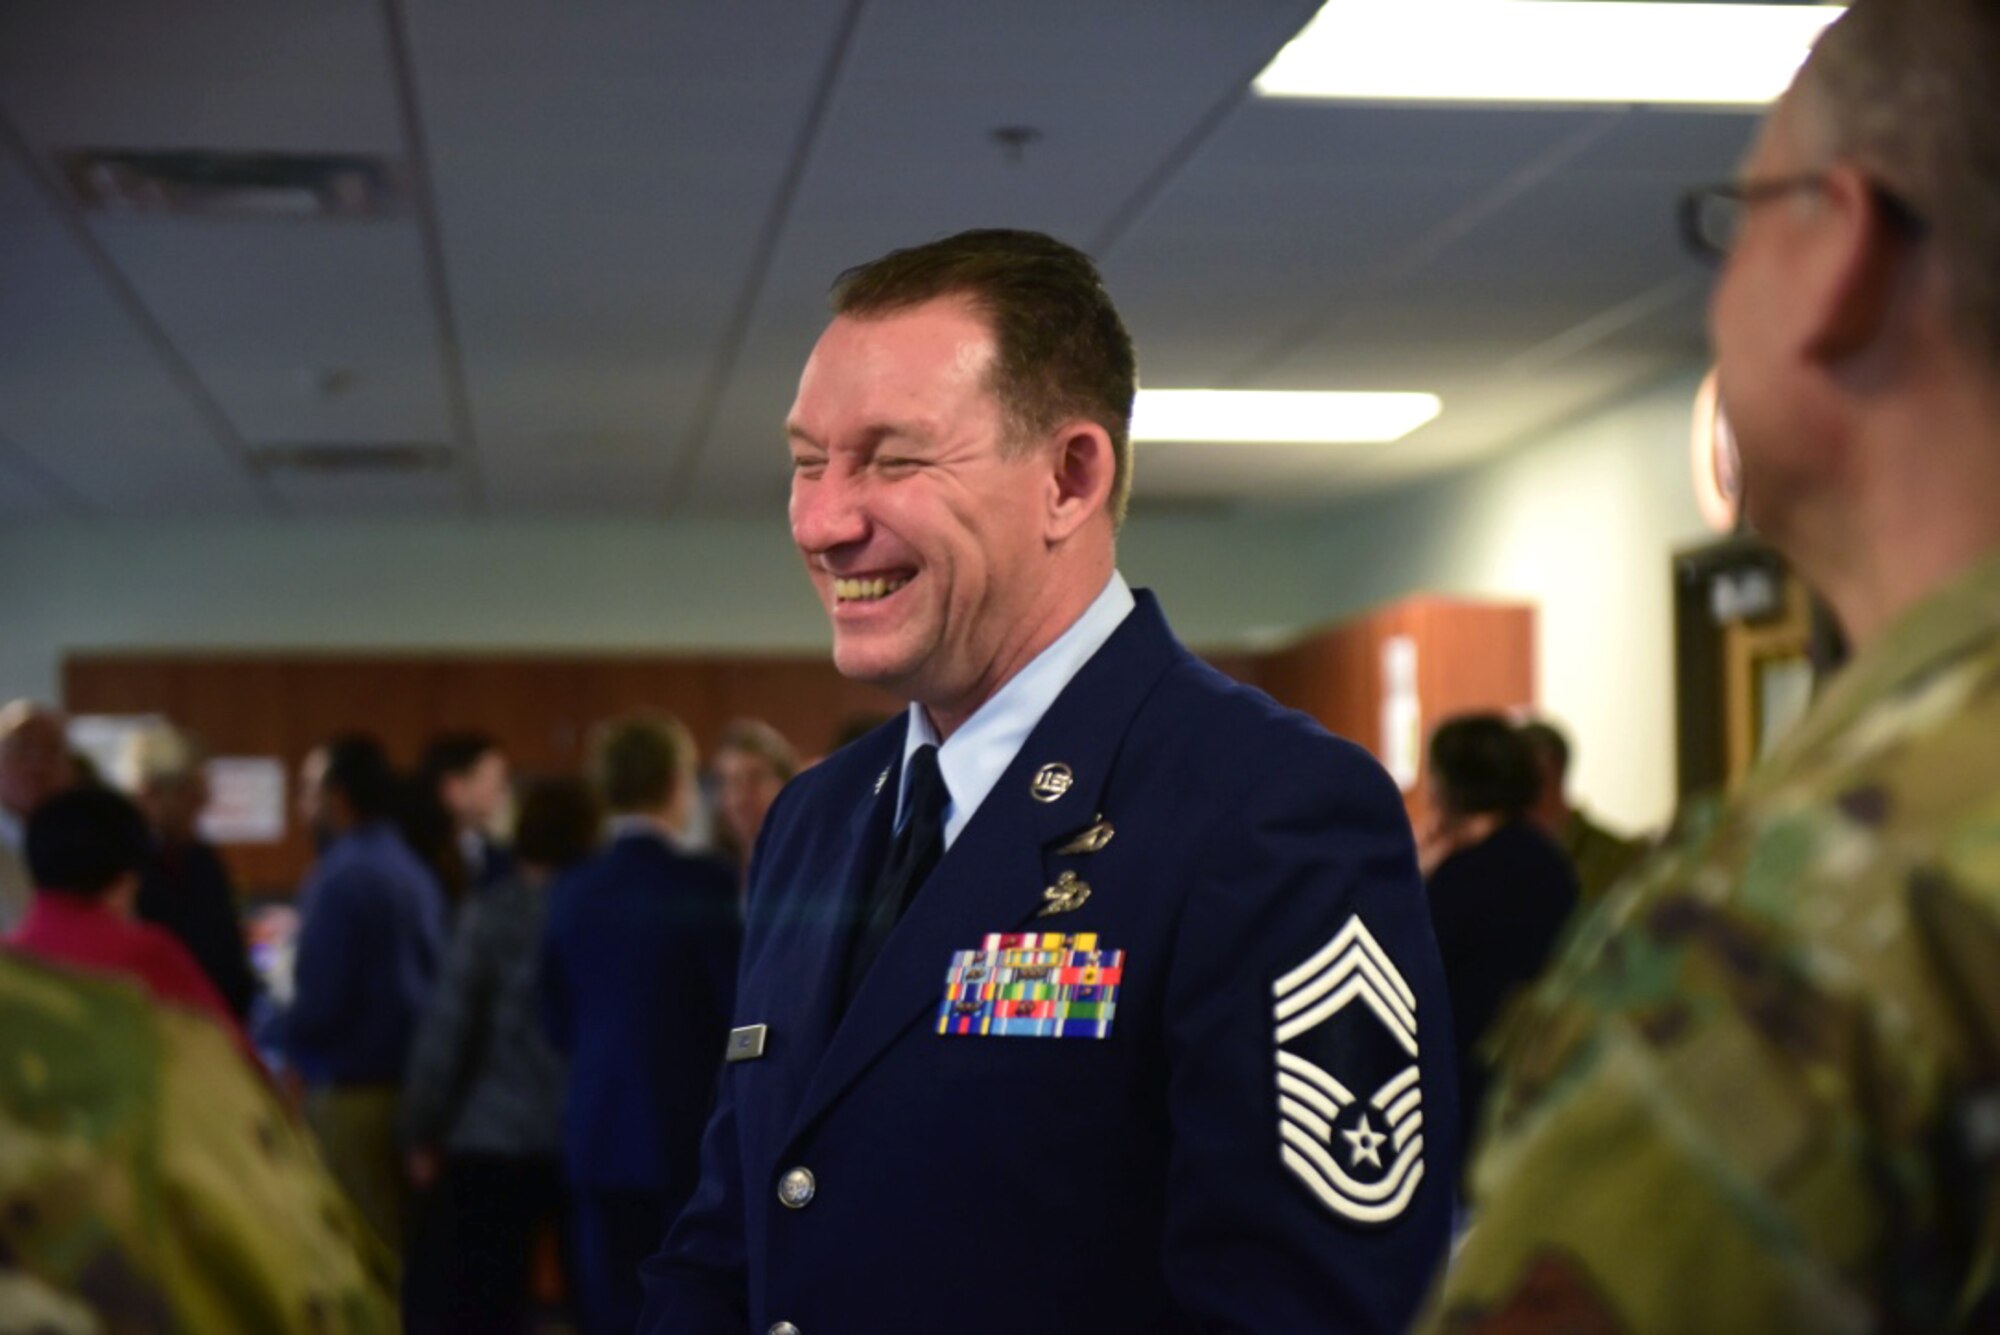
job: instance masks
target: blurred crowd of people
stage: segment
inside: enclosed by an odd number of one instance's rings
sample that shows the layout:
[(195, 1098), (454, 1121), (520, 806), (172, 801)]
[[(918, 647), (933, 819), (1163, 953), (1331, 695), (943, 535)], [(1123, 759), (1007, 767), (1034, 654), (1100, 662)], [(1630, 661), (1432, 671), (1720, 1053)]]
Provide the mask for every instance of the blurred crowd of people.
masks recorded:
[[(269, 995), (250, 964), (239, 900), (224, 858), (199, 832), (208, 793), (200, 743), (168, 725), (135, 736), (120, 792), (69, 746), (60, 712), (18, 701), (0, 715), (0, 868), (10, 947), (43, 961), (124, 975), (153, 995), (206, 1014), (309, 1129), (327, 1170), (380, 1243), (404, 1260), (398, 1305), (410, 1330), (496, 1331), (573, 1320), (586, 1330), (631, 1330), (639, 1315), (638, 1269), (697, 1185), (699, 1143), (732, 1010), (745, 870), (767, 810), (802, 764), (791, 743), (766, 723), (743, 719), (726, 728), (704, 779), (692, 737), (672, 716), (643, 714), (607, 721), (593, 734), (586, 774), (514, 779), (505, 751), (490, 735), (462, 730), (435, 737), (407, 774), (367, 732), (344, 732), (312, 750), (298, 772), (297, 813), (313, 834), (317, 856), (297, 896), (298, 938)], [(1418, 848), (1452, 1001), (1461, 1088), (1469, 1113), (1485, 1088), (1492, 1036), (1510, 998), (1541, 972), (1566, 922), (1645, 850), (1589, 818), (1568, 792), (1569, 742), (1552, 723), (1485, 713), (1447, 719), (1430, 737)], [(713, 831), (707, 848), (688, 838), (698, 826)]]
[[(297, 939), (263, 980), (251, 964), (238, 888), (198, 821), (209, 799), (200, 743), (166, 724), (136, 733), (115, 782), (71, 746), (60, 711), (21, 701), (0, 711), (0, 921), (14, 962), (114, 975), (205, 1017), (230, 1038), (243, 1084), (318, 1145), (318, 1163), (364, 1225), (311, 1243), (351, 1258), (342, 1273), (415, 1330), (632, 1329), (639, 1302), (637, 1271), (696, 1184), (697, 1150), (728, 1025), (739, 941), (745, 865), (771, 801), (801, 766), (796, 749), (768, 723), (742, 719), (726, 729), (705, 777), (689, 732), (668, 714), (630, 714), (595, 730), (584, 774), (515, 779), (496, 739), (469, 730), (436, 736), (407, 774), (366, 731), (343, 732), (311, 750), (299, 770), (296, 805), (317, 852), (296, 899)], [(392, 1290), (384, 1254), (402, 1257), (400, 1291)], [(309, 1154), (287, 1164), (308, 1178), (320, 1171)]]

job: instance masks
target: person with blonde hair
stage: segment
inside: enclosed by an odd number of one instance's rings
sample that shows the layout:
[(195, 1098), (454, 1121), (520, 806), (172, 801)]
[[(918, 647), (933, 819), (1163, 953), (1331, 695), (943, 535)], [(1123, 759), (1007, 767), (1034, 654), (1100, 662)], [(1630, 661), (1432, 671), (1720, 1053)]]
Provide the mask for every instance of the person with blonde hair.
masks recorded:
[(190, 734), (165, 724), (137, 735), (127, 757), (139, 807), (145, 813), (153, 840), (137, 896), (137, 916), (172, 933), (189, 951), (239, 1021), (246, 1020), (258, 986), (249, 961), (231, 874), (216, 848), (202, 837), (198, 821), (209, 800), (205, 747)]
[(23, 698), (0, 706), (0, 933), (9, 930), (25, 915), (33, 889), (23, 850), (25, 821), (44, 800), (74, 784), (75, 774), (66, 737), (66, 719), (60, 711)]
[(579, 1302), (587, 1332), (631, 1332), (639, 1318), (639, 1270), (695, 1186), (702, 1133), (731, 1015), (739, 938), (735, 874), (727, 864), (680, 847), (696, 774), (696, 748), (684, 725), (667, 714), (634, 714), (602, 724), (591, 740), (590, 775), (610, 815), (607, 844), (552, 888), (541, 970), (543, 1021), (556, 1048), (570, 1060), (562, 1148), (572, 1201)]
[(762, 720), (742, 719), (731, 723), (724, 731), (716, 750), (713, 768), (718, 781), (718, 805), (723, 849), (746, 871), (768, 810), (780, 791), (797, 773), (800, 765), (794, 748), (778, 730)]

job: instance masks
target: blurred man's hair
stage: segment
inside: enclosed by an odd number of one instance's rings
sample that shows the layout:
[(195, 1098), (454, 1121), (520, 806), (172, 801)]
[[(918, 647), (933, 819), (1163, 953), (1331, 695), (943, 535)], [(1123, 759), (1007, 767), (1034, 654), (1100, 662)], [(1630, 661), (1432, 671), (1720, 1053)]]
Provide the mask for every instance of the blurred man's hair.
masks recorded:
[(398, 777), (380, 743), (372, 736), (357, 731), (334, 736), (323, 748), (327, 762), (323, 780), (324, 786), (342, 796), (357, 819), (367, 821), (398, 815), (402, 793)]
[(575, 777), (537, 778), (525, 784), (516, 825), (516, 852), (522, 862), (552, 869), (566, 868), (588, 855), (596, 842), (603, 814), (597, 796), (588, 783)]
[(1558, 778), (1566, 775), (1571, 759), (1570, 745), (1564, 733), (1554, 725), (1544, 720), (1536, 719), (1523, 724), (1519, 728), (1520, 735), (1535, 762), (1547, 773)]
[(1138, 374), (1133, 344), (1090, 257), (1044, 233), (989, 228), (965, 232), (923, 245), (902, 249), (842, 273), (834, 285), (831, 304), (836, 314), (863, 318), (891, 314), (942, 297), (963, 296), (991, 325), (996, 347), (990, 387), (1006, 415), (1011, 442), (1023, 444), (1074, 418), (1092, 421), (1107, 431), (1114, 449), (1114, 475), (1107, 507), (1114, 524), (1123, 523), (1133, 477), (1129, 427)]
[(1858, 0), (1819, 39), (1797, 82), (1809, 128), (1823, 134), (1826, 157), (1850, 160), (1920, 218), (1942, 263), (1953, 323), (1965, 343), (1992, 363), (2000, 363), (2000, 127), (2000, 5), (1993, 0)]
[(37, 808), (26, 823), (24, 846), (26, 859), (37, 888), (93, 899), (103, 896), (122, 876), (140, 871), (149, 855), (150, 841), (146, 820), (136, 804), (122, 794), (106, 787), (83, 787), (55, 794)]
[(792, 746), (776, 728), (763, 720), (739, 719), (730, 723), (724, 731), (715, 749), (718, 756), (724, 752), (734, 751), (753, 756), (765, 763), (780, 782), (788, 782), (798, 772), (798, 757)]
[(693, 771), (697, 754), (691, 736), (678, 719), (664, 713), (640, 713), (601, 723), (593, 736), (590, 773), (605, 803), (615, 813), (658, 811)]
[(471, 770), (487, 755), (502, 750), (496, 739), (487, 733), (470, 730), (444, 732), (433, 738), (425, 749), (418, 772), (423, 781), (435, 784), (447, 776), (463, 776)]
[(1497, 713), (1465, 714), (1442, 723), (1431, 736), (1427, 768), (1446, 814), (1457, 816), (1493, 814), (1509, 818), (1519, 816), (1532, 805), (1540, 785), (1530, 751), (1514, 725)]

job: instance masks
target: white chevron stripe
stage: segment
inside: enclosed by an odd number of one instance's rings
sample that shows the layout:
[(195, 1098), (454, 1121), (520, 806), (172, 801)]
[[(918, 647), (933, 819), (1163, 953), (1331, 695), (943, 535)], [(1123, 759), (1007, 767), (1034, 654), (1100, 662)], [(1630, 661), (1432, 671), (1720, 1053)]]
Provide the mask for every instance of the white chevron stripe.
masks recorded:
[(1412, 1089), (1384, 1112), (1391, 1125), (1399, 1125), (1421, 1102), (1421, 1089)]
[(1288, 1097), (1281, 1096), (1278, 1103), (1282, 1117), (1295, 1123), (1312, 1134), (1322, 1143), (1331, 1144), (1333, 1128), (1330, 1123), (1300, 1103)]
[(1338, 1080), (1307, 1059), (1279, 1049), (1277, 1056), (1281, 1070), (1315, 1085), (1336, 1103), (1340, 1108), (1356, 1101), (1356, 1097)]
[(1357, 945), (1343, 954), (1334, 964), (1306, 985), (1290, 993), (1275, 1008), (1274, 1017), (1281, 1021), (1312, 1004), (1341, 983), (1352, 973), (1368, 978), (1380, 998), (1395, 1011), (1404, 1027), (1414, 1033), (1417, 1023), (1414, 1012), (1403, 1005), (1396, 991), (1395, 985), (1373, 958)]
[(1278, 979), (1274, 986), (1274, 995), (1281, 999), (1318, 973), (1352, 946), (1358, 944), (1392, 980), (1405, 1006), (1413, 1011), (1417, 1005), (1417, 999), (1392, 962), (1358, 917), (1354, 914), (1328, 944), (1307, 961)]
[(1393, 1147), (1398, 1153), (1402, 1152), (1405, 1144), (1413, 1134), (1422, 1127), (1423, 1117), (1419, 1111), (1406, 1122), (1396, 1127), (1393, 1132)]
[(1417, 1057), (1419, 1051), (1414, 1032), (1406, 1028), (1364, 975), (1356, 975), (1334, 993), (1304, 1013), (1287, 1021), (1277, 1029), (1277, 1041), (1281, 1044), (1293, 1037), (1312, 1028), (1357, 998), (1365, 1002), (1377, 1015), (1412, 1057)]
[(1412, 1139), (1410, 1149), (1395, 1158), (1387, 1176), (1372, 1185), (1358, 1182), (1339, 1166), (1322, 1143), (1318, 1142), (1294, 1123), (1280, 1121), (1281, 1139), (1305, 1156), (1326, 1183), (1351, 1201), (1366, 1203), (1378, 1202), (1391, 1197), (1399, 1190), (1412, 1172), (1420, 1170), (1422, 1136)]
[(1288, 1146), (1281, 1146), (1281, 1159), (1328, 1208), (1343, 1216), (1362, 1223), (1380, 1223), (1394, 1219), (1406, 1209), (1423, 1177), (1423, 1165), (1419, 1162), (1394, 1198), (1384, 1203), (1371, 1205), (1357, 1203), (1344, 1196), (1317, 1173), (1307, 1159)]
[(1386, 1084), (1372, 1096), (1371, 1101), (1377, 1108), (1385, 1108), (1407, 1088), (1419, 1079), (1420, 1073), (1418, 1066), (1412, 1065)]
[(1280, 1072), (1277, 1077), (1278, 1087), (1282, 1098), (1287, 1096), (1311, 1106), (1327, 1119), (1338, 1118), (1342, 1106), (1326, 1097), (1319, 1089), (1288, 1073)]

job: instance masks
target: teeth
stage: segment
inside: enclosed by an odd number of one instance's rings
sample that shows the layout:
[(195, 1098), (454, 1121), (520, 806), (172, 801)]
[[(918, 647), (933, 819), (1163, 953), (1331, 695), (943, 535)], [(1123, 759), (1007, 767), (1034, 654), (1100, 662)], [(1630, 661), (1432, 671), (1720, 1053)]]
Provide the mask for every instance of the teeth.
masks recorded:
[(907, 579), (886, 579), (879, 578), (870, 580), (856, 579), (835, 579), (834, 588), (837, 599), (845, 602), (878, 600), (896, 591), (908, 583)]

